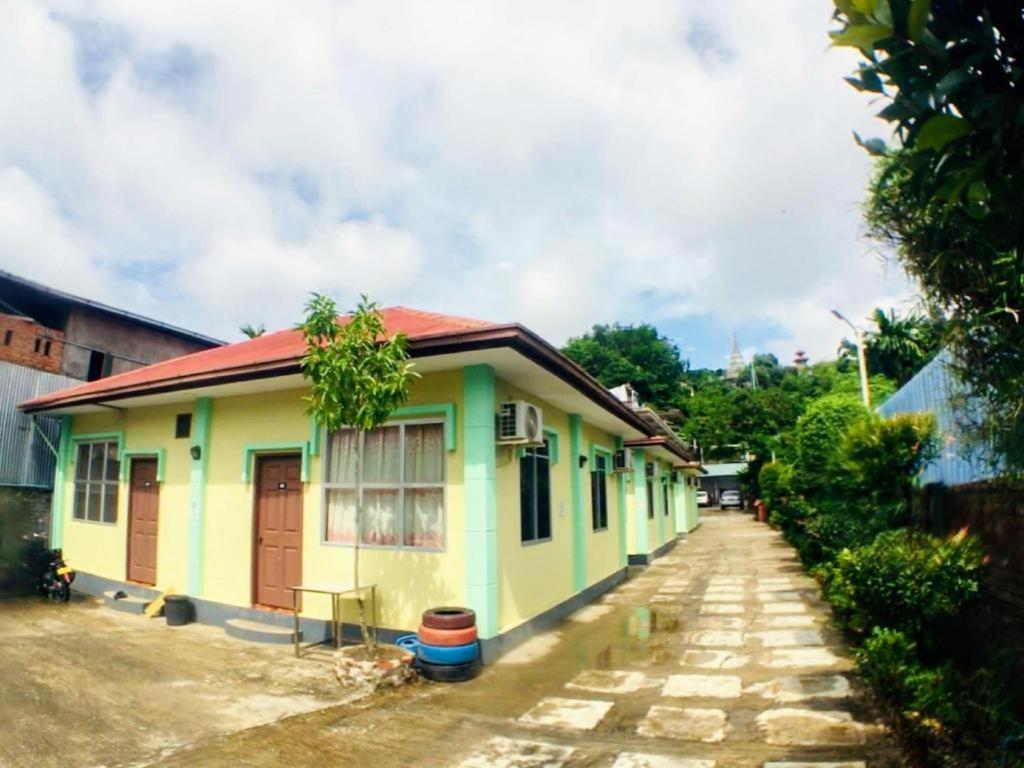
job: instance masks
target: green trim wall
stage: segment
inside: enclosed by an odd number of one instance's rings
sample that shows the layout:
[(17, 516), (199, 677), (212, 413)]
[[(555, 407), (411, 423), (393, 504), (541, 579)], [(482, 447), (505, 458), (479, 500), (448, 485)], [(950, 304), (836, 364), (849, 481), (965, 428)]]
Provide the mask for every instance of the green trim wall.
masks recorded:
[(558, 465), (560, 458), (560, 449), (559, 434), (554, 428), (544, 427), (543, 432), (548, 441), (549, 453), (548, 457), (550, 466)]
[(582, 416), (578, 414), (569, 414), (570, 450), (570, 459), (569, 463), (572, 512), (573, 552), (573, 583), (575, 592), (582, 591), (586, 585), (585, 524), (584, 519), (583, 469), (580, 465), (580, 459), (585, 457), (583, 450), (583, 423)]
[[(626, 473), (619, 471), (616, 475), (617, 484), (618, 518), (619, 556), (620, 567), (625, 567), (628, 562), (627, 529), (627, 518), (628, 514), (627, 505)], [(615, 450), (623, 449), (623, 438), (616, 436), (615, 441)]]
[(206, 485), (208, 476), (210, 439), (212, 415), (212, 401), (209, 397), (196, 398), (193, 413), (191, 446), (200, 446), (200, 457), (196, 459), (190, 458), (189, 482), (189, 506), (187, 591), (190, 596), (200, 597), (203, 591), (205, 528)]
[(65, 484), (68, 478), (67, 470), (71, 460), (71, 442), (72, 416), (65, 415), (60, 417), (60, 427), (54, 484), (51, 502), (51, 523), (50, 538), (51, 546), (55, 548), (61, 548), (63, 544)]
[(496, 500), (495, 422), (496, 402), (494, 369), (488, 365), (474, 365), (463, 368), (464, 420), (464, 486), (466, 533), (465, 573), (466, 577), (466, 602), (476, 611), (478, 632), (482, 639), (495, 637), (498, 633), (497, 507)]
[(243, 483), (250, 483), (253, 475), (254, 457), (258, 454), (293, 452), (298, 451), (301, 455), (300, 481), (309, 482), (309, 457), (311, 452), (308, 441), (283, 441), (279, 442), (247, 443), (243, 448), (242, 455), (242, 471), (241, 478)]
[(164, 448), (136, 448), (132, 449), (122, 448), (120, 452), (120, 477), (121, 481), (127, 481), (129, 477), (128, 459), (136, 457), (145, 458), (156, 458), (157, 462), (157, 474), (156, 478), (157, 482), (164, 482), (165, 476), (166, 452)]

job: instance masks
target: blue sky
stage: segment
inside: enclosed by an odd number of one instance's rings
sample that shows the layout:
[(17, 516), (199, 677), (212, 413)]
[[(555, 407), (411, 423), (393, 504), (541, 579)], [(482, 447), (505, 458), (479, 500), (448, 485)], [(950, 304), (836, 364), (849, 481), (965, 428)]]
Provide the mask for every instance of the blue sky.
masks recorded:
[(788, 361), (799, 347), (816, 359), (832, 355), (843, 330), (827, 313), (834, 306), (856, 319), (875, 306), (905, 306), (914, 292), (864, 238), (858, 208), (870, 164), (849, 132), (880, 133), (865, 99), (842, 83), (854, 57), (826, 48), (831, 3), (826, 0), (764, 2), (502, 3), (346, 2), (248, 3), (243, 15), (226, 5), (192, 2), (156, 6), (111, 0), (43, 2), (0, 0), (0, 130), (0, 266), (34, 279), (225, 338), (238, 338), (239, 324), (291, 325), (310, 290), (328, 291), (347, 306), (362, 291), (383, 302), (525, 324), (559, 343), (599, 322), (651, 322), (674, 340), (695, 366), (722, 366), (734, 328), (745, 352), (769, 351)]

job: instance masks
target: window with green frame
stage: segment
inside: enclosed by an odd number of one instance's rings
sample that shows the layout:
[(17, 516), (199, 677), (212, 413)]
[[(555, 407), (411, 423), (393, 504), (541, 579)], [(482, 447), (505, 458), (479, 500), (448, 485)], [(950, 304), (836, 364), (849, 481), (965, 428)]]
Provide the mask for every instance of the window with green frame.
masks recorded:
[(592, 526), (594, 531), (606, 530), (608, 526), (608, 504), (607, 481), (608, 474), (607, 457), (602, 453), (596, 453), (594, 457), (594, 467), (591, 473)]
[(74, 496), (72, 514), (72, 519), (112, 524), (116, 522), (120, 472), (119, 445), (117, 441), (104, 441), (82, 442), (77, 446), (74, 480)]
[(551, 540), (550, 462), (549, 442), (546, 438), (542, 446), (526, 448), (520, 460), (521, 543)]

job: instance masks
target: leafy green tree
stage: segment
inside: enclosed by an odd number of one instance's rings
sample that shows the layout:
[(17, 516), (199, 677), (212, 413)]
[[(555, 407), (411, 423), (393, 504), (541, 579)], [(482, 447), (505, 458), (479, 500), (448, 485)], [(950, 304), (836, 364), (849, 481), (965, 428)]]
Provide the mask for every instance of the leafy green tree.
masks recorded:
[(627, 383), (631, 384), (643, 402), (659, 409), (667, 408), (675, 404), (681, 393), (680, 384), (688, 365), (681, 360), (678, 348), (667, 339), (659, 334), (655, 327), (645, 324), (636, 326), (615, 324), (611, 325), (595, 325), (589, 334), (571, 339), (563, 349), (565, 354), (580, 365), (608, 388)]
[[(899, 317), (892, 308), (888, 312), (876, 307), (871, 316), (874, 328), (865, 332), (865, 350), (869, 372), (883, 375), (895, 381), (898, 386), (902, 386), (938, 353), (940, 346), (942, 320), (915, 313)], [(841, 345), (840, 355), (856, 358), (857, 350), (854, 342), (844, 339)]]
[(938, 445), (935, 428), (935, 418), (930, 414), (900, 414), (887, 419), (873, 414), (848, 428), (842, 438), (840, 449), (842, 463), (874, 498), (882, 504), (900, 501), (909, 509), (915, 481), (922, 469), (938, 456)]
[(839, 447), (844, 433), (857, 422), (868, 418), (869, 413), (857, 396), (850, 394), (833, 394), (818, 399), (810, 404), (797, 422), (795, 440), (796, 445), (795, 476), (799, 489), (806, 493), (842, 490), (849, 482), (849, 477), (842, 466)]
[(262, 323), (254, 325), (248, 322), (247, 324), (240, 326), (239, 330), (244, 335), (250, 339), (257, 338), (264, 335), (266, 331), (265, 327)]
[(877, 175), (872, 183), (866, 213), (870, 234), (893, 250), (908, 273), (919, 280), (928, 303), (949, 315), (948, 337), (958, 375), (978, 407), (960, 409), (964, 428), (984, 454), (1007, 470), (1024, 471), (1024, 214), (1024, 20), (1019, 3), (993, 0), (835, 0), (838, 28), (832, 32), (833, 44), (858, 47), (864, 58), (850, 84), (879, 98), (884, 106), (878, 116), (892, 124), (897, 140), (892, 148), (879, 138), (860, 142), (880, 159)]
[(335, 431), (347, 426), (355, 431), (356, 530), (353, 551), (353, 580), (359, 613), (360, 628), (365, 646), (371, 647), (371, 637), (367, 629), (364, 600), (360, 589), (359, 558), (364, 512), (361, 465), (363, 434), (378, 428), (385, 423), (394, 410), (406, 402), (413, 379), (418, 377), (408, 356), (408, 340), (401, 332), (389, 336), (378, 306), (363, 296), (356, 310), (348, 316), (346, 323), (340, 323), (336, 303), (326, 295), (314, 294), (307, 304), (305, 321), (299, 325), (308, 348), (301, 362), (303, 376), (310, 381), (310, 394), (304, 397), (308, 412), (323, 429)]

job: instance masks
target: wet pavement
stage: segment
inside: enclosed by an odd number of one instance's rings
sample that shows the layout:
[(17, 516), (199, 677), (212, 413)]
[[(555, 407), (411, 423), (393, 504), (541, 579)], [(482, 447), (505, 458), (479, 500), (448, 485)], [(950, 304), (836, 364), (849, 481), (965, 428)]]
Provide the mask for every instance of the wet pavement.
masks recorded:
[(765, 766), (783, 768), (890, 766), (899, 764), (893, 742), (871, 713), (838, 632), (827, 624), (828, 611), (813, 581), (804, 575), (792, 549), (777, 534), (744, 514), (707, 512), (701, 527), (649, 568), (551, 632), (533, 638), (489, 668), (476, 681), (458, 685), (422, 684), (201, 741), (161, 758), (159, 766), (274, 766), (278, 765), (492, 767), (709, 768), (713, 766)]

